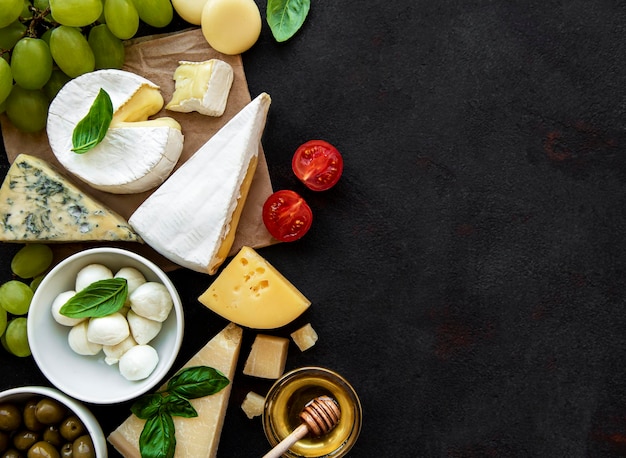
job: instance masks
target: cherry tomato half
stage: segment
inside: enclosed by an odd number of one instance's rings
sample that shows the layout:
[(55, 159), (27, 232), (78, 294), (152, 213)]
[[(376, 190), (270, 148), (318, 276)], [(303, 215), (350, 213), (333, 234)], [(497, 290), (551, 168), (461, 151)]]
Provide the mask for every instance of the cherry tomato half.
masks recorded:
[(323, 191), (329, 189), (337, 183), (343, 171), (343, 159), (336, 147), (326, 141), (320, 140), (310, 140), (297, 148), (292, 160), (292, 169), (296, 176), (310, 189), (314, 191)]
[(262, 214), (263, 221), (266, 227), (272, 236), (278, 240), (285, 242), (295, 241), (301, 238), (309, 229), (311, 225), (313, 216), (311, 209), (304, 199), (294, 191), (288, 190), (279, 190), (270, 195), (264, 204)]

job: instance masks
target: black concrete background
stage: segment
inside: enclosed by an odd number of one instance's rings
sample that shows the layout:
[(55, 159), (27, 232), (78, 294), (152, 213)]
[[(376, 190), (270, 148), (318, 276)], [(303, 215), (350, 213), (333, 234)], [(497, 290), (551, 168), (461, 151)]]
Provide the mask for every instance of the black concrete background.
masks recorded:
[[(317, 218), (309, 234), (299, 242), (263, 248), (260, 252), (309, 297), (313, 305), (300, 320), (274, 334), (283, 335), (310, 321), (321, 337), (316, 347), (302, 354), (292, 346), (286, 369), (315, 364), (335, 369), (353, 383), (363, 402), (364, 420), (361, 436), (349, 457), (605, 457), (626, 455), (626, 311), (625, 307), (626, 151), (626, 7), (621, 1), (452, 1), (314, 1), (306, 25), (290, 42), (275, 43), (265, 22), (260, 40), (243, 58), (251, 95), (266, 91), (274, 98), (263, 142), (275, 189), (290, 188), (306, 196)], [(259, 457), (268, 450), (259, 419), (248, 420), (238, 406), (250, 389), (264, 394), (270, 384), (243, 375), (241, 357), (219, 450), (218, 457)], [(307, 192), (290, 173), (290, 158), (297, 145), (314, 137), (335, 143), (345, 157), (345, 174), (335, 189), (322, 193)], [(187, 322), (181, 364), (227, 323), (195, 302), (212, 278), (182, 270), (171, 273), (185, 302)], [(31, 359), (17, 359), (0, 352), (0, 388), (29, 384), (48, 384)], [(92, 407), (107, 434), (129, 414), (127, 404)], [(10, 279), (8, 260), (17, 247), (2, 244), (2, 278)], [(242, 355), (246, 355), (255, 333), (247, 330)]]

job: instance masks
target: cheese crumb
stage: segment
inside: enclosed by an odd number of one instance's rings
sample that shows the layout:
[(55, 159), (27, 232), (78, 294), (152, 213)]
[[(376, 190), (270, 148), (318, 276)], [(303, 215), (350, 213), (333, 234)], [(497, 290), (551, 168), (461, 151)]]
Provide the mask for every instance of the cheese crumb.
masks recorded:
[(249, 419), (262, 415), (263, 413), (265, 402), (265, 398), (257, 393), (251, 391), (248, 392), (241, 405), (241, 407), (244, 412)]
[(243, 373), (250, 376), (269, 379), (277, 379), (283, 374), (286, 362), (289, 340), (285, 338), (261, 334), (258, 334), (254, 341), (249, 355), (244, 366)]
[(318, 339), (318, 335), (312, 327), (310, 323), (309, 323), (304, 326), (290, 334), (291, 337), (295, 343), (302, 352), (314, 346)]

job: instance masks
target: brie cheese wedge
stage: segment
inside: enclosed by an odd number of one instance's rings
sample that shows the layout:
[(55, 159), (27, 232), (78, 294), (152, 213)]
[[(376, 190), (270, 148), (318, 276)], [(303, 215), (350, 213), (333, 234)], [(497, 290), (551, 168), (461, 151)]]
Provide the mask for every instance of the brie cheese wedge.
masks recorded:
[(166, 109), (179, 112), (189, 112), (196, 111), (205, 115), (219, 117), (224, 113), (234, 76), (233, 68), (227, 63), (218, 59), (211, 59), (203, 62), (180, 61), (178, 66), (173, 75), (175, 82), (175, 91), (170, 102), (166, 105)]
[(260, 142), (271, 100), (267, 93), (262, 93), (249, 103), (200, 148), (195, 154), (180, 167), (153, 193), (139, 206), (129, 219), (129, 223), (149, 246), (176, 264), (200, 272), (213, 274), (226, 258), (233, 242), (236, 229), (256, 167)]
[(0, 190), (0, 241), (15, 242), (76, 242), (99, 241), (120, 241), (141, 242), (140, 238), (132, 229), (124, 218), (93, 198), (84, 193), (49, 164), (41, 159), (21, 153), (15, 159), (8, 171)]
[[(146, 79), (133, 73), (120, 70), (107, 69), (87, 73), (71, 80), (62, 88), (50, 105), (47, 124), (47, 133), (52, 151), (61, 164), (71, 173), (94, 188), (104, 191), (119, 194), (137, 193), (149, 190), (161, 184), (169, 175), (179, 159), (183, 146), (183, 136), (180, 124), (172, 118), (166, 117), (148, 120), (163, 107), (164, 101), (158, 86)], [(113, 105), (114, 114), (109, 128), (103, 140), (92, 149), (83, 154), (73, 152), (72, 137), (74, 129), (80, 120), (84, 118), (101, 88), (109, 94)]]

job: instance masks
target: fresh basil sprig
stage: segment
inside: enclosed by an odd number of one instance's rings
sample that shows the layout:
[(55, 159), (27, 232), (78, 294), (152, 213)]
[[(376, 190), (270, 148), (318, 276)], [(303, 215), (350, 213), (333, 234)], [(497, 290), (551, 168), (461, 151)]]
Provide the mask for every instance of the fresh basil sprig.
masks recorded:
[(139, 439), (141, 458), (170, 458), (174, 456), (176, 444), (175, 428), (172, 416), (179, 416), (187, 418), (193, 418), (199, 415), (189, 400), (214, 394), (220, 391), (230, 383), (227, 377), (216, 369), (206, 366), (193, 366), (180, 371), (170, 379), (164, 390), (142, 396), (131, 406), (131, 412), (141, 419), (146, 420)]
[(267, 0), (266, 20), (276, 41), (283, 42), (292, 37), (302, 26), (307, 16), (310, 9), (310, 0)]
[(96, 281), (74, 295), (61, 307), (59, 311), (62, 315), (73, 318), (86, 318), (107, 316), (120, 310), (126, 301), (128, 294), (128, 286), (126, 278), (113, 278)]
[(106, 134), (112, 120), (113, 114), (113, 108), (111, 99), (109, 95), (105, 90), (101, 88), (87, 114), (74, 128), (72, 139), (73, 146), (72, 151), (78, 154), (82, 154), (90, 150), (102, 141)]

